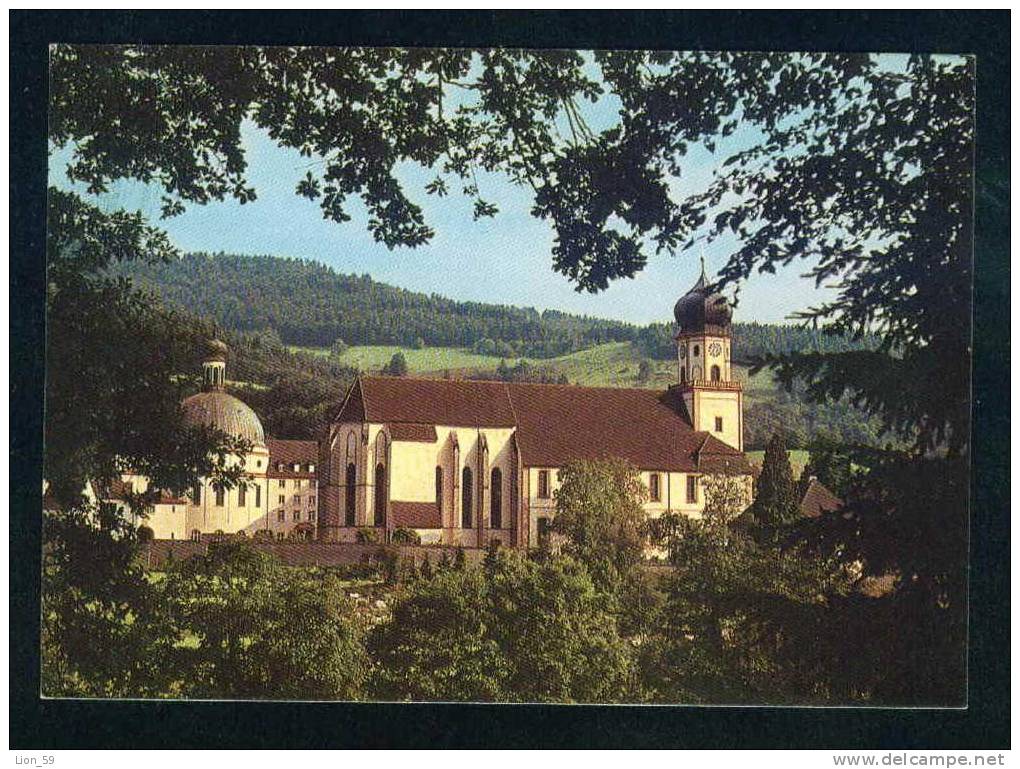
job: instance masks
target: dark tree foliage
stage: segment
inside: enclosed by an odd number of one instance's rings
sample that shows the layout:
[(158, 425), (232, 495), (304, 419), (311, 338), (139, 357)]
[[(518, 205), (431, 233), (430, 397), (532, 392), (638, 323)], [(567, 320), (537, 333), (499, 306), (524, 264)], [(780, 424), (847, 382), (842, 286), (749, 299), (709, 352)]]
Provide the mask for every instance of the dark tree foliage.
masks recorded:
[(336, 348), (338, 338), (351, 345), (385, 345), (466, 347), (485, 355), (553, 357), (607, 342), (632, 340), (639, 329), (629, 324), (558, 312), (454, 300), (396, 288), (362, 276), (337, 274), (332, 268), (315, 261), (265, 256), (244, 256), (221, 254), (188, 254), (177, 260), (157, 264), (135, 263), (119, 266), (115, 274), (131, 278), (137, 285), (152, 290), (172, 306), (215, 319), (223, 328), (244, 332), (273, 329), (288, 345)]
[(430, 581), (419, 580), (397, 602), (391, 619), (375, 628), (369, 639), (369, 650), (375, 662), (374, 695), (382, 699), (535, 702), (626, 702), (638, 696), (633, 654), (618, 632), (613, 597), (598, 591), (582, 565), (566, 557), (550, 557), (539, 562), (503, 549), (490, 555), (484, 566), (440, 568)]
[(406, 358), (403, 353), (398, 351), (391, 358), (387, 365), (382, 368), (382, 373), (391, 376), (406, 376), (408, 372), (408, 366)]
[(799, 502), (785, 441), (781, 433), (776, 433), (769, 442), (766, 448), (762, 468), (757, 480), (755, 498), (750, 510), (755, 520), (760, 526), (770, 529), (776, 529), (788, 526), (796, 521), (799, 516)]
[[(47, 360), (44, 476), (55, 499), (66, 509), (79, 504), (86, 481), (107, 481), (130, 469), (148, 476), (154, 489), (164, 488), (178, 493), (190, 487), (198, 475), (217, 477), (231, 484), (238, 473), (226, 469), (226, 458), (231, 451), (246, 448), (235, 439), (203, 429), (186, 429), (181, 423), (180, 402), (197, 387), (199, 341), (212, 330), (162, 310), (152, 296), (134, 290), (126, 280), (106, 276), (106, 267), (118, 261), (157, 261), (172, 258), (173, 251), (164, 234), (149, 226), (137, 215), (122, 213), (107, 214), (73, 195), (51, 190), (49, 201), (47, 295)], [(150, 500), (138, 499), (141, 507)]]
[[(643, 683), (653, 701), (722, 704), (753, 703), (820, 704), (868, 699), (872, 691), (864, 685), (850, 693), (846, 686), (848, 662), (842, 657), (838, 629), (832, 625), (832, 607), (849, 599), (849, 579), (829, 561), (794, 548), (782, 549), (770, 543), (762, 543), (713, 521), (692, 521), (680, 515), (672, 515), (664, 541), (674, 568), (666, 579), (665, 603), (639, 651)], [(871, 687), (876, 683), (873, 672), (866, 680)]]
[(228, 541), (213, 546), (208, 554), (175, 564), (159, 586), (159, 595), (180, 639), (193, 639), (192, 643), (180, 644), (173, 657), (181, 694), (192, 697), (255, 698), (357, 699), (370, 669), (362, 642), (362, 624), (351, 608), (336, 577), (285, 568), (279, 561), (241, 541)]
[(164, 696), (172, 686), (167, 660), (173, 652), (173, 635), (157, 592), (144, 575), (142, 566), (136, 559), (136, 537), (133, 527), (114, 506), (106, 504), (95, 507), (48, 513), (44, 520), (44, 548), (41, 601), (41, 693), (51, 697), (71, 696), (88, 697)]
[(856, 476), (862, 474), (864, 468), (855, 469), (855, 452), (831, 434), (821, 433), (808, 442), (809, 460), (803, 471), (801, 478), (801, 489), (806, 488), (806, 483), (810, 478), (815, 478), (840, 498), (849, 492)]

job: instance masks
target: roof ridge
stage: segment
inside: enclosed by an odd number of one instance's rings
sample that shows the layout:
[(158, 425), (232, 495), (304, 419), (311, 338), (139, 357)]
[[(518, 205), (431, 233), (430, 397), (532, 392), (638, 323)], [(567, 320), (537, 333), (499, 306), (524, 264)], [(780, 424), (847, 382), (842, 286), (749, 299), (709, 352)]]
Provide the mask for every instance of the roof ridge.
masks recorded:
[(371, 421), (369, 417), (369, 406), (365, 390), (362, 380), (362, 376), (360, 373), (355, 381), (355, 385), (358, 389), (361, 395), (362, 407), (364, 414), (365, 422)]

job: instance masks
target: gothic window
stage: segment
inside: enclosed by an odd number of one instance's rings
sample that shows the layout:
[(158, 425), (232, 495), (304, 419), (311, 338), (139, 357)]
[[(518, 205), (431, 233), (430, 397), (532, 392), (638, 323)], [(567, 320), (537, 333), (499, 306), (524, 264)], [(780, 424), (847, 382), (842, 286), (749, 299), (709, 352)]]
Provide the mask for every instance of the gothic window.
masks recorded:
[(224, 506), (225, 500), (225, 493), (223, 488), (217, 488), (215, 494), (215, 505), (219, 507)]
[(686, 501), (690, 504), (695, 504), (697, 501), (697, 478), (693, 475), (688, 475), (686, 478)]
[(549, 474), (548, 470), (540, 470), (538, 473), (538, 497), (542, 499), (548, 499), (550, 495), (549, 490)]
[(261, 488), (258, 484), (254, 487), (255, 491), (255, 507), (260, 509), (261, 505)]
[(657, 502), (661, 500), (660, 477), (659, 473), (651, 473), (649, 481), (649, 493), (650, 501)]
[(246, 490), (247, 492), (246, 485), (247, 484), (241, 483), (238, 488), (238, 506), (242, 507), (246, 506)]
[(355, 521), (356, 499), (355, 497), (356, 467), (353, 462), (347, 465), (346, 473), (345, 498), (345, 526), (355, 526)]
[(198, 505), (201, 504), (201, 485), (196, 483), (192, 490), (192, 497), (194, 504)]
[(462, 528), (471, 528), (472, 524), (473, 486), (473, 476), (470, 467), (464, 467), (462, 474)]
[(491, 497), (490, 526), (493, 528), (502, 528), (502, 474), (500, 468), (493, 468), (491, 472)]
[(376, 465), (375, 476), (375, 493), (374, 516), (374, 525), (381, 526), (385, 525), (386, 517), (386, 503), (387, 499), (386, 476), (386, 467), (381, 463)]
[(437, 510), (441, 517), (443, 509), (443, 484), (444, 476), (442, 466), (437, 466), (435, 469), (435, 498)]
[(720, 381), (721, 376), (720, 367), (717, 365), (713, 365), (711, 368), (711, 372), (710, 376), (711, 380), (715, 382)]

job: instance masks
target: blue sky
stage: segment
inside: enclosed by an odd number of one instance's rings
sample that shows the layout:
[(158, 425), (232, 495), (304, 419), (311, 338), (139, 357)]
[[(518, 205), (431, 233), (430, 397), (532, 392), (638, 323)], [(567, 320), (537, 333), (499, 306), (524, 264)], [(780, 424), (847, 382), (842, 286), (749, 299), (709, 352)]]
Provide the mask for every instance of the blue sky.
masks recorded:
[[(531, 190), (514, 186), (495, 175), (479, 175), (481, 197), (500, 206), (496, 218), (473, 221), (471, 201), (454, 194), (440, 199), (423, 193), (422, 186), (433, 174), (410, 165), (399, 168), (399, 177), (409, 195), (423, 206), (427, 221), (437, 233), (428, 246), (390, 250), (374, 241), (366, 228), (365, 210), (351, 200), (352, 221), (342, 224), (324, 220), (317, 205), (294, 194), (296, 184), (310, 167), (310, 159), (278, 146), (256, 126), (246, 123), (241, 132), (249, 165), (248, 180), (258, 193), (258, 201), (243, 206), (234, 201), (188, 206), (185, 214), (159, 221), (160, 192), (135, 182), (118, 182), (99, 200), (104, 206), (140, 210), (167, 231), (175, 244), (185, 251), (222, 251), (245, 254), (267, 254), (317, 260), (345, 273), (368, 273), (376, 280), (412, 290), (444, 295), (456, 299), (553, 309), (641, 323), (671, 320), (672, 303), (696, 281), (699, 269), (699, 250), (651, 257), (646, 268), (633, 279), (616, 280), (606, 291), (594, 295), (576, 292), (567, 279), (552, 270), (553, 231), (549, 223), (531, 217)], [(757, 275), (742, 288), (736, 316), (740, 321), (783, 321), (792, 312), (821, 302), (827, 292), (816, 290), (812, 281), (799, 277), (809, 265), (796, 263), (771, 275)], [(708, 183), (715, 168), (736, 147), (749, 144), (758, 137), (738, 131), (713, 154), (701, 146), (692, 149), (685, 164), (682, 184), (700, 187)], [(719, 238), (704, 249), (709, 273), (721, 266), (736, 246), (734, 239)], [(613, 118), (614, 104), (606, 99), (587, 107), (589, 123), (597, 130)], [(63, 172), (69, 155), (67, 150), (50, 155), (50, 183), (70, 187)]]

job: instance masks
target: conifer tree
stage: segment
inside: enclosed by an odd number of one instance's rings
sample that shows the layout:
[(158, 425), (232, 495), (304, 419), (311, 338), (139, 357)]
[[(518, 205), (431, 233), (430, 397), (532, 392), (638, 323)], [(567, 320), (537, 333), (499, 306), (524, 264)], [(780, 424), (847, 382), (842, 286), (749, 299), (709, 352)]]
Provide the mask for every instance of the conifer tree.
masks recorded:
[(794, 522), (798, 515), (798, 501), (785, 441), (782, 433), (777, 432), (771, 439), (766, 448), (762, 469), (758, 481), (756, 498), (753, 507), (755, 519), (761, 526), (776, 527)]

